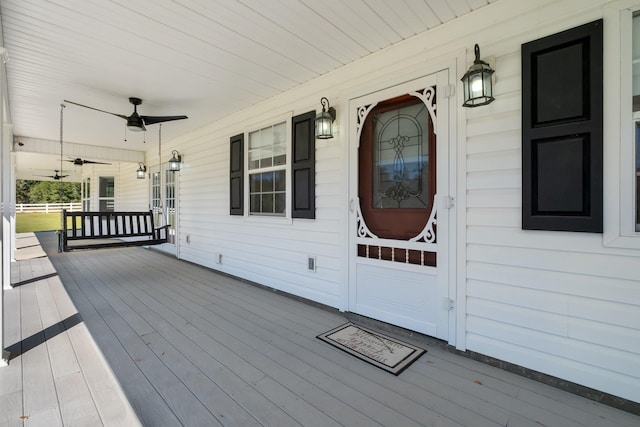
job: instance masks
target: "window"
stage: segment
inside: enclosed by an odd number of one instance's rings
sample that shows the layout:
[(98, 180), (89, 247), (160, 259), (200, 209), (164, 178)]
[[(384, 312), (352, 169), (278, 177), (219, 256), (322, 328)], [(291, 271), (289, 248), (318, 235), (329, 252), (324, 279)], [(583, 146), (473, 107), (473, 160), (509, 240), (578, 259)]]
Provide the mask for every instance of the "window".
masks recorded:
[(275, 125), (266, 127), (248, 134), (248, 161), (249, 183), (249, 214), (254, 215), (265, 215), (286, 216), (286, 204), (287, 146), (287, 126), (285, 121)]
[(82, 207), (83, 211), (87, 212), (90, 211), (90, 178), (87, 178), (83, 180), (82, 185)]
[(605, 45), (604, 53), (605, 95), (604, 125), (605, 132), (604, 157), (605, 161), (604, 194), (605, 219), (603, 245), (612, 247), (640, 249), (640, 182), (639, 178), (640, 164), (640, 65), (640, 5), (621, 0), (610, 3), (605, 9), (604, 39)]
[(159, 225), (163, 224), (162, 217), (161, 219), (162, 211), (161, 199), (160, 182), (160, 174), (157, 170), (151, 173), (151, 208), (152, 208), (154, 224)]
[(115, 192), (114, 177), (99, 177), (99, 212), (113, 212), (115, 207)]
[(373, 150), (372, 207), (378, 209), (430, 208), (435, 190), (435, 168), (429, 169), (430, 142), (433, 142), (431, 150), (435, 148), (435, 141), (430, 141), (429, 118), (427, 108), (419, 98), (411, 99), (410, 104), (373, 114)]
[(268, 126), (230, 137), (229, 190), (229, 215), (245, 216), (244, 206), (249, 204), (249, 215), (253, 216), (315, 219), (315, 135), (314, 131), (315, 111), (310, 111)]
[(175, 244), (177, 216), (176, 205), (176, 173), (169, 170), (165, 170), (165, 196), (166, 216), (167, 224), (170, 226), (168, 230), (168, 243)]

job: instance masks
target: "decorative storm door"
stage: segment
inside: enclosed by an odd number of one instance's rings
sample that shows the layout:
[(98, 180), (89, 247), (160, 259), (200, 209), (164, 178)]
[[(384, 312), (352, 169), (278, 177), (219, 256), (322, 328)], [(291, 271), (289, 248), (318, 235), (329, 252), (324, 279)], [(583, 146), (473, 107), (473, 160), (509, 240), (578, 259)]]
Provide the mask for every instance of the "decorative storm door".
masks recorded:
[(448, 267), (449, 211), (437, 194), (441, 191), (449, 201), (449, 182), (448, 99), (438, 93), (438, 87), (446, 87), (448, 71), (443, 71), (423, 79), (352, 100), (350, 105), (352, 116), (351, 125), (352, 159), (357, 159), (357, 172), (351, 173), (351, 201), (349, 310), (353, 312), (447, 340), (449, 333), (449, 300)]

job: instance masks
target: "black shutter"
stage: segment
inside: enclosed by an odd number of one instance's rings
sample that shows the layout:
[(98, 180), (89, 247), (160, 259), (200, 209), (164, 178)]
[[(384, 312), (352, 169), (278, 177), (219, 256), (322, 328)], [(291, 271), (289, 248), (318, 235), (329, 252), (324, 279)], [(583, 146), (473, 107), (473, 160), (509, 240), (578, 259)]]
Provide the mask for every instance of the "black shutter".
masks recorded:
[(293, 117), (292, 124), (292, 218), (304, 218), (315, 219), (315, 111), (312, 111)]
[(603, 62), (602, 19), (569, 30), (522, 45), (522, 186), (522, 228), (528, 229), (592, 232), (602, 232), (603, 212), (603, 157)]
[(243, 205), (244, 197), (243, 191), (244, 185), (244, 170), (243, 166), (244, 152), (244, 134), (240, 134), (230, 138), (230, 215), (244, 215)]

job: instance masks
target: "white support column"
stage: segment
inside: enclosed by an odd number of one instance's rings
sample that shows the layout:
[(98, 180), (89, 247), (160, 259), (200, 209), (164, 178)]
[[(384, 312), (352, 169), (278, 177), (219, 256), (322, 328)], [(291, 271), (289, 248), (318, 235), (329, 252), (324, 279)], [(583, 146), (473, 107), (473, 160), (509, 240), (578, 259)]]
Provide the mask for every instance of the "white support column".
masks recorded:
[(8, 356), (4, 351), (5, 346), (4, 327), (4, 295), (5, 289), (10, 289), (10, 266), (12, 249), (11, 236), (12, 188), (12, 173), (11, 148), (12, 142), (10, 136), (11, 132), (6, 132), (6, 125), (8, 121), (6, 81), (6, 49), (0, 47), (0, 54), (3, 60), (0, 66), (0, 115), (3, 125), (0, 135), (0, 198), (2, 205), (2, 224), (0, 232), (1, 258), (1, 264), (2, 288), (0, 291), (0, 348), (2, 351), (2, 356), (0, 359), (0, 366), (6, 366), (8, 363)]

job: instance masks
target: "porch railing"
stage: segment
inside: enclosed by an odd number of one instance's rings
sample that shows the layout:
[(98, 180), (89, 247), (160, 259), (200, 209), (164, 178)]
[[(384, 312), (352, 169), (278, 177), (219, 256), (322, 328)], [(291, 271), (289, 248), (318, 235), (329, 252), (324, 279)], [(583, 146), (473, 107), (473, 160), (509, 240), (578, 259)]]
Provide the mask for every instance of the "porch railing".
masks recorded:
[(71, 212), (76, 211), (82, 211), (82, 205), (81, 201), (76, 203), (55, 203), (33, 204), (16, 204), (16, 213), (44, 213), (61, 212), (62, 210), (66, 210)]

